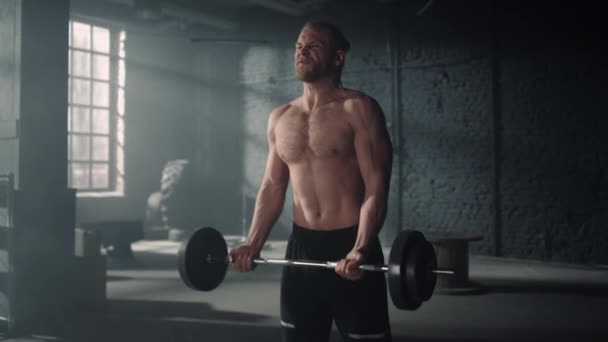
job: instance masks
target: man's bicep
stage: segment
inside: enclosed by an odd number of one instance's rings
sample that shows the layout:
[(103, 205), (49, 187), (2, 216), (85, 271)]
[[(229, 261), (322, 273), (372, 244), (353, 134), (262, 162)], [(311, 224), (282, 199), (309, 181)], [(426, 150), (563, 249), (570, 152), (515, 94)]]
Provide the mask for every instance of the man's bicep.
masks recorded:
[(268, 182), (286, 187), (289, 180), (289, 171), (287, 166), (283, 160), (280, 157), (277, 151), (275, 128), (280, 115), (284, 111), (284, 107), (279, 107), (271, 112), (269, 117), (267, 129), (268, 155), (263, 180), (263, 182)]
[(378, 148), (392, 147), (388, 131), (385, 114), (379, 104), (374, 100), (371, 104), (368, 114), (366, 117), (366, 126), (369, 127), (370, 132), (375, 143), (379, 144)]
[(271, 184), (278, 185), (282, 187), (286, 187), (288, 183), (289, 179), (289, 170), (285, 162), (281, 159), (276, 150), (274, 143), (270, 143), (269, 150), (264, 177), (264, 182), (270, 182)]
[(355, 147), (359, 164), (362, 172), (363, 177), (368, 179), (373, 178), (380, 179), (387, 181), (390, 176), (390, 172), (392, 165), (392, 145), (388, 132), (384, 115), (381, 109), (377, 104), (373, 104), (362, 109), (361, 116), (355, 128)]

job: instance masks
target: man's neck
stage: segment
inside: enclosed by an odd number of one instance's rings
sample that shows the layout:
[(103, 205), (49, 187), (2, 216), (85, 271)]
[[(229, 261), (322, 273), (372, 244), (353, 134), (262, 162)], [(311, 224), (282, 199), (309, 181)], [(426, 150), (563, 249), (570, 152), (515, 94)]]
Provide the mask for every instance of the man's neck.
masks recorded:
[(328, 78), (313, 82), (303, 82), (303, 106), (306, 111), (309, 112), (320, 106), (335, 100), (337, 93), (343, 88), (341, 83), (337, 80), (332, 78)]

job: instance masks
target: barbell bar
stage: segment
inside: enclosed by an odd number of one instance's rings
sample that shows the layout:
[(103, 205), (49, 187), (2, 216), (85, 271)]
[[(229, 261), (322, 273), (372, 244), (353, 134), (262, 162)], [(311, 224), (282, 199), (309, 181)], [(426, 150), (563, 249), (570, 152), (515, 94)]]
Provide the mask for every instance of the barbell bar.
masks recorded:
[[(336, 269), (338, 262), (322, 262), (303, 260), (296, 260), (272, 258), (254, 258), (252, 263), (259, 264), (266, 264), (287, 266), (314, 267), (332, 269)], [(390, 269), (388, 265), (363, 264), (357, 268), (363, 271), (378, 272), (386, 272)], [(218, 259), (209, 254), (205, 260), (209, 263), (231, 263), (229, 258), (223, 259)], [(436, 274), (447, 275), (453, 275), (455, 271), (448, 269), (432, 269), (431, 272)]]

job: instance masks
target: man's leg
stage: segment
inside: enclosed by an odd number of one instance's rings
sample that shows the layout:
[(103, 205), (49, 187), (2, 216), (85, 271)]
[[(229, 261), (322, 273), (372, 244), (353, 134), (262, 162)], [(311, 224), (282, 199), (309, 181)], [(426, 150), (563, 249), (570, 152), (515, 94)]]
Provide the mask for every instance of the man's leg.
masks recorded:
[[(345, 341), (359, 341), (388, 342), (392, 340), (388, 311), (388, 301), (385, 275), (380, 272), (365, 272), (362, 278), (357, 281), (351, 281), (337, 276), (335, 298), (333, 302), (333, 311), (337, 327)], [(377, 243), (376, 250), (366, 263), (379, 264), (384, 261), (379, 243)]]
[[(281, 325), (283, 341), (288, 342), (323, 342), (328, 341), (332, 322), (331, 309), (327, 300), (328, 294), (326, 283), (332, 274), (330, 270), (284, 266), (281, 284)], [(293, 259), (304, 259), (308, 257), (301, 247), (291, 239), (287, 249), (286, 258)]]

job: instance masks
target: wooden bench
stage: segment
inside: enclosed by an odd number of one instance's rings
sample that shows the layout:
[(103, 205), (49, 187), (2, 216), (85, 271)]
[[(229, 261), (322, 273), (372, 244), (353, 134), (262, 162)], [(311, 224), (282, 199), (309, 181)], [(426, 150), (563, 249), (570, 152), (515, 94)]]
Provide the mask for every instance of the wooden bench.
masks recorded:
[(471, 282), (469, 278), (469, 253), (468, 244), (472, 241), (478, 241), (482, 239), (483, 235), (478, 233), (456, 232), (425, 232), (426, 239), (434, 246), (437, 257), (437, 264), (438, 268), (442, 268), (453, 269), (454, 274), (450, 276), (439, 276), (437, 279), (437, 286), (436, 291), (439, 293), (447, 293), (474, 292), (482, 289), (479, 284)]

